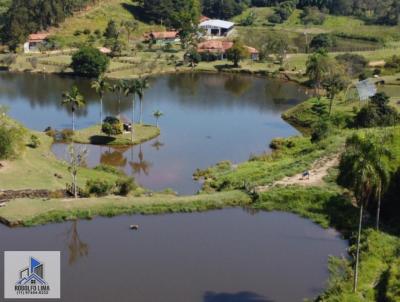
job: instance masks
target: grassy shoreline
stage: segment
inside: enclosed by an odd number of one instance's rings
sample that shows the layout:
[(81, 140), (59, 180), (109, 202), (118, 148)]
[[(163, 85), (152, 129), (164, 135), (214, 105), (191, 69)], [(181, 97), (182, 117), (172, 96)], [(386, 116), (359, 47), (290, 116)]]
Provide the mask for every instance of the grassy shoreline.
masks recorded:
[[(132, 196), (124, 197), (111, 196), (99, 198), (69, 199), (52, 199), (48, 200), (36, 199), (20, 199), (14, 200), (1, 209), (0, 207), (0, 222), (12, 227), (19, 226), (31, 226), (49, 223), (61, 222), (69, 220), (82, 219), (90, 219), (96, 216), (103, 216), (110, 217), (125, 214), (158, 214), (188, 212), (198, 212), (229, 207), (250, 205), (251, 199), (245, 192), (237, 191), (224, 192), (211, 194), (204, 194), (189, 196), (177, 196), (170, 194), (156, 194), (147, 197), (143, 196), (137, 197)], [(24, 207), (24, 212), (19, 211)]]

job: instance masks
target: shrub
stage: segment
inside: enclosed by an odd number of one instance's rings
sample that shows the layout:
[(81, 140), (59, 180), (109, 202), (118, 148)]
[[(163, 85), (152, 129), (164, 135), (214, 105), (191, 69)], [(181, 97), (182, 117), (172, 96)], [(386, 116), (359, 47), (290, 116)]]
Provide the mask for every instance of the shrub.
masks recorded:
[(312, 39), (310, 44), (310, 48), (318, 50), (319, 49), (329, 49), (335, 46), (335, 41), (331, 35), (327, 34), (318, 34)]
[(40, 146), (40, 139), (35, 135), (31, 135), (31, 139), (30, 137), (31, 140), (29, 144), (30, 147), (33, 148), (38, 148), (36, 147)]
[(11, 159), (17, 157), (22, 151), (25, 145), (24, 136), (24, 132), (22, 128), (18, 127), (8, 127), (10, 126), (0, 124), (0, 159)]
[(86, 36), (87, 35), (91, 34), (91, 30), (86, 28), (86, 29), (83, 30), (83, 32)]
[(368, 61), (364, 56), (356, 54), (349, 53), (345, 53), (345, 54), (338, 55), (335, 59), (342, 65), (343, 65), (347, 73), (352, 77), (354, 77), (362, 75), (365, 71), (368, 65)]
[(72, 141), (72, 136), (73, 138), (74, 133), (72, 129), (63, 129), (60, 133), (60, 139), (65, 142), (69, 142)]
[(329, 122), (325, 120), (321, 120), (314, 125), (312, 134), (311, 135), (311, 141), (312, 143), (316, 143), (320, 142), (328, 137), (331, 131), (331, 126)]
[(113, 187), (114, 186), (105, 180), (101, 180), (97, 179), (95, 180), (88, 180), (86, 184), (86, 190), (89, 194), (93, 194), (97, 196), (104, 196), (108, 195), (111, 191)]
[(108, 67), (109, 63), (109, 59), (106, 55), (101, 53), (99, 49), (89, 46), (85, 46), (80, 48), (80, 50), (73, 55), (72, 58), (71, 68), (73, 69), (75, 73), (84, 76), (93, 77), (97, 77), (106, 71)]
[(320, 11), (317, 7), (306, 7), (302, 13), (300, 17), (303, 24), (307, 25), (310, 24), (317, 25), (321, 25), (324, 23), (325, 19), (325, 14)]
[(394, 55), (389, 59), (385, 65), (385, 68), (392, 69), (397, 70), (395, 71), (400, 71), (400, 56)]
[(124, 173), (117, 168), (109, 165), (101, 164), (94, 168), (94, 170), (99, 171), (105, 172), (117, 175), (120, 175)]
[(137, 186), (134, 178), (124, 177), (123, 178), (119, 178), (116, 182), (116, 193), (117, 195), (126, 196), (132, 191), (137, 188)]
[(400, 117), (398, 112), (394, 108), (389, 105), (389, 97), (384, 93), (378, 93), (372, 97), (370, 103), (364, 106), (357, 114), (354, 122), (356, 127), (366, 127), (387, 126), (391, 126), (395, 125), (400, 122)]
[(119, 135), (123, 133), (123, 126), (119, 119), (114, 117), (106, 117), (104, 120), (102, 127), (102, 132), (109, 136)]

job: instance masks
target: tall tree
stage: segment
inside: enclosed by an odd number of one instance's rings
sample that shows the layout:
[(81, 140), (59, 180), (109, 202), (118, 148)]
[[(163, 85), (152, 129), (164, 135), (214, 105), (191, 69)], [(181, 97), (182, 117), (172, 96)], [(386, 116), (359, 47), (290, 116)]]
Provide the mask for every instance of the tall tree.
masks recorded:
[(129, 46), (131, 35), (132, 33), (136, 32), (139, 28), (139, 23), (135, 20), (127, 20), (121, 22), (121, 26), (122, 26), (127, 34), (127, 42)]
[(88, 152), (86, 148), (77, 149), (74, 144), (70, 144), (68, 147), (69, 159), (69, 164), (68, 169), (71, 174), (72, 178), (72, 193), (76, 199), (77, 197), (78, 199), (78, 183), (77, 176), (79, 167), (85, 164), (86, 159)]
[(103, 99), (104, 95), (108, 90), (109, 92), (110, 87), (109, 83), (106, 81), (104, 75), (100, 75), (98, 79), (94, 80), (91, 84), (91, 86), (96, 92), (99, 96), (100, 100), (100, 123), (102, 126), (103, 120)]
[(327, 76), (333, 73), (335, 69), (335, 65), (332, 61), (328, 56), (326, 52), (321, 50), (310, 55), (307, 61), (306, 68), (306, 73), (309, 78), (311, 83), (317, 90), (322, 87), (322, 83)]
[(143, 105), (144, 91), (148, 88), (150, 87), (149, 84), (148, 78), (140, 78), (138, 79), (137, 80), (137, 94), (139, 98), (140, 104), (140, 124), (143, 124)]
[(72, 130), (75, 131), (75, 114), (76, 110), (82, 107), (86, 104), (85, 100), (82, 94), (81, 94), (76, 86), (73, 86), (69, 92), (64, 92), (62, 95), (62, 100), (61, 104), (66, 106), (69, 107), (72, 113)]
[(239, 62), (249, 56), (249, 52), (242, 42), (238, 40), (235, 40), (232, 47), (227, 50), (227, 56), (229, 60), (233, 62), (234, 66), (235, 67), (239, 67)]
[(345, 151), (341, 157), (339, 169), (338, 183), (353, 191), (355, 197), (360, 210), (358, 229), (355, 267), (353, 289), (355, 293), (357, 290), (359, 274), (359, 265), (360, 247), (364, 210), (371, 198), (373, 198), (377, 188), (381, 188), (384, 176), (387, 172), (383, 164), (382, 155), (378, 150), (375, 142), (369, 138), (355, 134), (348, 139), (346, 143), (346, 147)]
[(134, 129), (135, 119), (134, 121), (135, 115), (135, 98), (138, 92), (139, 86), (138, 80), (136, 79), (126, 83), (125, 88), (125, 95), (127, 96), (132, 95), (132, 114), (131, 121), (132, 119), (131, 130), (131, 140), (133, 143), (134, 137)]
[(122, 114), (121, 113), (121, 98), (124, 93), (126, 88), (125, 86), (126, 82), (123, 80), (119, 80), (119, 81), (112, 85), (110, 89), (113, 92), (117, 94), (118, 108), (118, 115)]
[(327, 96), (330, 101), (329, 110), (329, 116), (331, 116), (333, 105), (334, 100), (336, 96), (337, 95), (348, 86), (348, 82), (345, 78), (343, 74), (339, 73), (335, 73), (335, 74), (330, 75), (326, 78), (323, 80), (322, 85), (325, 89), (327, 92)]

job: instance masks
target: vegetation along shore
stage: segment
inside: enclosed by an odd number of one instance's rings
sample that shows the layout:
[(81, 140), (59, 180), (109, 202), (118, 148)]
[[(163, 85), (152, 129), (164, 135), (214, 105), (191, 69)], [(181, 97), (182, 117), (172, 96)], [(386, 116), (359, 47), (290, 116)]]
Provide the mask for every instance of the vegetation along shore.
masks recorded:
[[(0, 221), (10, 226), (32, 226), (63, 221), (124, 214), (156, 214), (201, 211), (241, 206), (251, 211), (280, 211), (291, 212), (311, 220), (325, 228), (336, 228), (349, 243), (348, 258), (330, 258), (330, 277), (326, 290), (314, 301), (400, 301), (400, 227), (399, 223), (400, 143), (400, 6), (399, 0), (371, 1), (340, 0), (334, 1), (289, 0), (285, 1), (205, 0), (147, 0), (141, 1), (119, 0), (99, 1), (73, 0), (69, 6), (63, 6), (64, 0), (53, 1), (55, 9), (44, 5), (44, 1), (0, 1), (2, 41), (0, 64), (3, 69), (13, 72), (52, 73), (90, 78), (92, 88), (98, 98), (100, 111), (95, 125), (79, 130), (75, 115), (87, 105), (83, 93), (75, 86), (59, 94), (59, 107), (64, 106), (71, 115), (71, 126), (65, 129), (46, 128), (44, 132), (32, 131), (8, 116), (6, 108), (0, 106)], [(193, 171), (193, 179), (203, 182), (198, 194), (183, 197), (170, 190), (154, 192), (138, 185), (135, 179), (119, 169), (105, 165), (89, 168), (87, 164), (87, 144), (112, 147), (137, 145), (157, 137), (163, 132), (159, 121), (165, 114), (154, 107), (155, 126), (143, 123), (143, 108), (152, 77), (160, 74), (180, 72), (222, 72), (251, 74), (297, 82), (307, 88), (309, 99), (284, 111), (282, 118), (300, 131), (297, 136), (274, 138), (264, 153), (249, 156), (249, 160), (238, 164), (223, 160), (214, 166)], [(53, 143), (65, 143), (69, 158), (63, 162), (57, 159), (51, 150)], [(118, 107), (116, 115), (104, 115), (103, 99), (106, 95), (111, 95)], [(129, 119), (121, 114), (121, 101), (129, 104)], [(33, 190), (32, 196), (21, 197), (20, 190)], [(34, 191), (47, 190), (46, 197), (36, 197)], [(43, 10), (32, 9), (42, 4)], [(29, 17), (26, 11), (34, 11)]]

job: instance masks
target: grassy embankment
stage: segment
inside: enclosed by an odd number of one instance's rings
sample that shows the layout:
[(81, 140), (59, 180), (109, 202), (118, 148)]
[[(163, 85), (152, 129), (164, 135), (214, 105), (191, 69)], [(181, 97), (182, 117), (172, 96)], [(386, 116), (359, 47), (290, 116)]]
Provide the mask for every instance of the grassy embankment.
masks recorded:
[(191, 196), (183, 196), (181, 197), (169, 194), (155, 194), (149, 197), (142, 196), (136, 197), (137, 196), (119, 197), (113, 196), (98, 198), (88, 198), (76, 200), (71, 199), (65, 200), (60, 199), (42, 200), (19, 199), (11, 202), (6, 206), (0, 209), (0, 218), (6, 223), (10, 225), (18, 225), (29, 226), (53, 222), (61, 222), (66, 220), (79, 219), (90, 219), (96, 216), (112, 216), (124, 214), (155, 214), (166, 213), (203, 211), (234, 206), (243, 206), (251, 203), (250, 197), (246, 194), (240, 191), (232, 191), (210, 194), (203, 194)]
[(90, 144), (100, 145), (121, 146), (137, 145), (152, 139), (160, 135), (160, 129), (154, 126), (150, 125), (144, 125), (134, 124), (134, 138), (132, 142), (131, 137), (131, 132), (124, 132), (123, 134), (115, 136), (107, 136), (101, 133), (101, 126), (97, 125), (87, 128), (80, 130), (75, 131), (72, 139), (75, 143)]
[[(43, 189), (52, 190), (65, 189), (65, 185), (70, 182), (71, 177), (69, 173), (67, 164), (56, 159), (50, 148), (54, 140), (43, 133), (36, 132), (32, 132), (38, 137), (41, 143), (36, 149), (28, 147), (17, 159), (1, 162), (5, 166), (0, 169), (0, 189), (7, 190), (36, 189)], [(118, 177), (114, 174), (92, 169), (80, 168), (78, 179), (79, 186), (84, 186), (87, 180), (92, 179), (104, 179), (114, 183)]]

